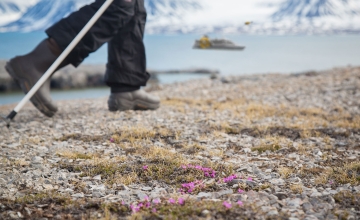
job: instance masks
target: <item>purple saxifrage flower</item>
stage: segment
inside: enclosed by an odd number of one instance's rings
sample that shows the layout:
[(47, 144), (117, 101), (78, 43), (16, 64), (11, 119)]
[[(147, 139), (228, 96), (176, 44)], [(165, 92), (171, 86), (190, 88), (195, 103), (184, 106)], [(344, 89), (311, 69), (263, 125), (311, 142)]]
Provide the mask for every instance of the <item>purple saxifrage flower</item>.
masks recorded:
[(237, 176), (238, 175), (234, 174), (228, 177), (224, 178), (223, 179), (224, 183), (227, 183), (232, 181), (232, 180), (237, 178)]
[(175, 204), (176, 203), (175, 199), (171, 198), (170, 198), (168, 202), (171, 204)]
[(156, 204), (160, 204), (161, 202), (162, 201), (158, 198), (157, 198), (153, 200), (153, 203)]
[(244, 193), (245, 191), (241, 189), (238, 189), (238, 193)]
[(185, 199), (181, 198), (178, 199), (178, 204), (183, 205), (185, 204)]
[(224, 200), (223, 205), (228, 209), (232, 208), (232, 204), (226, 201), (225, 202)]
[(239, 200), (237, 203), (239, 206), (243, 206), (243, 202)]

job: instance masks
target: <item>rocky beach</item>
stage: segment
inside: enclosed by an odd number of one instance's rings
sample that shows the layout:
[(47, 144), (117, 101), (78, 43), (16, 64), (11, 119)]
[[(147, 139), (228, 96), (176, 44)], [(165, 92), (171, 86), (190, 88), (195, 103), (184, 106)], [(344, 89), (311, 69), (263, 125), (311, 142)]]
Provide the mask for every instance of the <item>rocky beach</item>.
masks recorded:
[[(349, 66), (316, 72), (309, 72), (297, 74), (262, 74), (242, 76), (225, 76), (146, 88), (150, 92), (161, 97), (162, 105), (157, 111), (129, 111), (113, 113), (107, 111), (107, 99), (92, 99), (58, 102), (60, 109), (55, 117), (47, 118), (37, 111), (31, 104), (27, 104), (8, 128), (0, 121), (0, 219), (292, 219), (355, 219), (360, 219), (360, 67)], [(14, 105), (0, 106), (0, 115), (6, 115), (13, 109)]]

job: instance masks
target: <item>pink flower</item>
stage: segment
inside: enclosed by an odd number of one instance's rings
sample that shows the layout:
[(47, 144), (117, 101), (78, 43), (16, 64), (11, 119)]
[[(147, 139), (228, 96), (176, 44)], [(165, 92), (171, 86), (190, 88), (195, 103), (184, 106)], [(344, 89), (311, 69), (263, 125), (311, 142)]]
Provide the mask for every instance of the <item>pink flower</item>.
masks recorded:
[(135, 213), (140, 211), (140, 207), (135, 205), (130, 205), (130, 209)]
[(110, 142), (113, 143), (114, 143), (114, 139), (112, 138), (110, 138)]
[(243, 206), (243, 202), (239, 200), (237, 203), (239, 206)]
[(125, 205), (125, 202), (123, 201), (120, 203), (123, 205)]
[(334, 184), (334, 183), (331, 179), (329, 182), (330, 185)]
[(154, 209), (153, 207), (152, 212), (156, 213), (157, 211), (155, 207)]
[(241, 189), (238, 189), (238, 193), (244, 193), (245, 191)]
[(168, 202), (171, 204), (175, 204), (177, 202), (172, 198), (170, 198)]
[(232, 180), (237, 178), (237, 175), (235, 174), (232, 175), (223, 179), (224, 182), (227, 183), (232, 181)]
[(253, 181), (252, 177), (248, 177), (247, 180), (249, 181)]
[(143, 166), (143, 170), (147, 170), (148, 169), (148, 165), (144, 165), (146, 166)]
[(180, 205), (184, 205), (185, 201), (185, 199), (181, 198), (180, 199), (179, 197), (178, 202)]
[(162, 201), (158, 198), (157, 198), (153, 200), (153, 203), (156, 204), (160, 204), (161, 202)]
[(151, 207), (151, 203), (149, 202), (148, 201), (145, 205), (146, 209), (147, 208)]
[(200, 166), (201, 165), (193, 165), (190, 164), (186, 165), (181, 165), (181, 168), (186, 169), (194, 169), (199, 170), (203, 172), (205, 177), (210, 177), (215, 178), (215, 173), (216, 173), (213, 169)]
[(196, 189), (200, 189), (204, 187), (204, 184), (200, 181), (196, 180), (198, 181), (191, 182), (189, 183), (185, 183), (181, 185), (180, 191), (182, 194), (187, 193), (191, 193), (195, 191)]
[(224, 201), (223, 204), (227, 209), (228, 209), (232, 208), (232, 204), (227, 202), (228, 201)]
[(149, 197), (147, 196), (145, 196), (144, 200), (147, 201), (149, 201)]

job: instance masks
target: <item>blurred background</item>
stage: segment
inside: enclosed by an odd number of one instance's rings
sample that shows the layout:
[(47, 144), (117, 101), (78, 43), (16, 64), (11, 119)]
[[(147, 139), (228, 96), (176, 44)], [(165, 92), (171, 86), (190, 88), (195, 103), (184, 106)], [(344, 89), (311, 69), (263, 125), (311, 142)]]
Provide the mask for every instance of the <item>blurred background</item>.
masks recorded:
[[(148, 71), (154, 76), (150, 83), (166, 84), (201, 78), (207, 78), (215, 75), (241, 75), (259, 73), (296, 73), (321, 70), (351, 65), (355, 66), (360, 65), (360, 0), (255, 0), (249, 1), (229, 0), (144, 0), (148, 15), (145, 39)], [(0, 0), (0, 105), (18, 102), (23, 96), (9, 78), (3, 67), (6, 61), (15, 56), (27, 53), (46, 36), (44, 30), (63, 17), (94, 0)], [(99, 97), (109, 95), (109, 90), (103, 87), (102, 80), (107, 58), (107, 48), (105, 44), (101, 49), (89, 56), (79, 69), (67, 68), (56, 74), (52, 83), (54, 99), (70, 99)], [(214, 50), (196, 50), (192, 48), (196, 40), (205, 34), (212, 39), (227, 39), (246, 48), (242, 51)]]

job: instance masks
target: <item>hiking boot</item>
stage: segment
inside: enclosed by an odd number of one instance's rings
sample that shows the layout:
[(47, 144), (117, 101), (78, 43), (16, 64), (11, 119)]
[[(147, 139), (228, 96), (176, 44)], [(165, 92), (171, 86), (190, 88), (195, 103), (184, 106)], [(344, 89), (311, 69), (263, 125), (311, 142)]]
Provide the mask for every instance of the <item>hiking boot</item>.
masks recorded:
[(108, 105), (109, 111), (115, 111), (136, 110), (154, 110), (160, 107), (160, 101), (159, 97), (152, 95), (148, 93), (143, 90), (137, 90), (131, 92), (111, 93), (111, 94), (108, 100)]
[[(23, 56), (18, 56), (12, 59), (6, 64), (5, 68), (9, 74), (21, 88), (26, 95), (30, 90), (37, 82), (58, 57), (61, 52), (57, 46), (55, 41), (51, 39), (46, 39), (39, 44), (32, 52)], [(52, 100), (50, 94), (50, 84), (51, 80), (49, 76), (49, 78), (39, 89), (30, 100), (36, 108), (46, 116), (51, 117), (57, 112), (58, 108)], [(58, 69), (65, 66), (64, 62)]]

